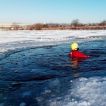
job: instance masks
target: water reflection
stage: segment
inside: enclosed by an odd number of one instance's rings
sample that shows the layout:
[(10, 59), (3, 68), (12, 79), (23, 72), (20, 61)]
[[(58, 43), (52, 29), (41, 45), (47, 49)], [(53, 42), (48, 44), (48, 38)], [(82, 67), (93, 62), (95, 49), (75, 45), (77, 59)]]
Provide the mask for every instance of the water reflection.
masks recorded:
[(87, 59), (72, 58), (70, 58), (70, 61), (71, 65), (70, 65), (72, 69), (72, 73), (74, 78), (76, 78), (80, 77), (80, 73), (79, 70), (82, 63), (83, 62)]

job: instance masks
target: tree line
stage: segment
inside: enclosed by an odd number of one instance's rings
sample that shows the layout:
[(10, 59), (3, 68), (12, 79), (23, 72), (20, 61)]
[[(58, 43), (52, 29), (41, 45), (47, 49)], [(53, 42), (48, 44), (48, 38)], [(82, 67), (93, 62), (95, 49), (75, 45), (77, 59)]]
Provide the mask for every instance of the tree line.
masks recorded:
[(105, 20), (101, 22), (97, 23), (88, 23), (86, 24), (82, 23), (77, 19), (75, 20), (74, 20), (69, 24), (62, 24), (54, 23), (50, 23), (42, 24), (44, 23), (39, 23), (28, 25), (20, 25), (16, 23), (14, 23), (11, 25), (7, 27), (8, 26), (1, 26), (0, 29), (9, 30), (64, 30), (68, 29), (73, 30), (94, 30), (98, 29), (96, 30), (102, 29), (106, 29), (106, 21)]

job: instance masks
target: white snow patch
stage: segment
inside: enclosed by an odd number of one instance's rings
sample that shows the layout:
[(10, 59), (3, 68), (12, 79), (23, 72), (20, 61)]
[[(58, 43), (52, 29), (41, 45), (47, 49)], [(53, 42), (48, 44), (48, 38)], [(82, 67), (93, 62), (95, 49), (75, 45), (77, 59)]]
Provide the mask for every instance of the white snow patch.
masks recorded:
[[(80, 78), (69, 82), (72, 83), (73, 87), (71, 88), (70, 89), (69, 93), (64, 97), (61, 99), (63, 100), (58, 101), (58, 99), (56, 98), (50, 101), (50, 106), (106, 106), (106, 77), (102, 78), (103, 77), (96, 77), (92, 78)], [(64, 101), (63, 99), (64, 98)]]
[(39, 31), (0, 31), (0, 53), (5, 52), (9, 50), (13, 50), (22, 48), (31, 47), (44, 46), (49, 45), (53, 45), (58, 44), (69, 41), (70, 42), (74, 40), (77, 40), (77, 42), (79, 38), (87, 40), (96, 39), (95, 37), (99, 37), (106, 36), (106, 31), (104, 30), (74, 30), (76, 31), (72, 30), (43, 30)]

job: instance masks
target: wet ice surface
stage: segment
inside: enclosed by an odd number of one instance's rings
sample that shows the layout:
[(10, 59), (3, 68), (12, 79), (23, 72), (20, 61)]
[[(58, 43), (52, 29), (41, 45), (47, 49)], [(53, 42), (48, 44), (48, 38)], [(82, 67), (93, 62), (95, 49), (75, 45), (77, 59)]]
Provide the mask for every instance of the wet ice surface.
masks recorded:
[[(44, 46), (40, 45), (40, 47), (38, 47), (32, 46), (34, 42), (32, 41), (28, 42), (28, 44), (24, 42), (24, 45), (22, 42), (22, 48), (18, 49), (17, 49), (20, 45), (19, 41), (16, 41), (19, 43), (15, 43), (16, 44), (16, 48), (3, 52), (3, 54), (1, 51), (0, 60), (0, 106), (105, 106), (106, 104), (106, 40), (105, 35), (103, 36), (102, 34), (102, 37), (96, 36), (97, 40), (89, 40), (85, 42), (85, 39), (80, 38), (77, 38), (78, 42), (79, 40), (80, 50), (87, 54), (91, 56), (89, 59), (85, 60), (77, 61), (79, 60), (72, 60), (68, 57), (69, 49), (69, 42), (65, 42), (61, 44), (49, 45)], [(6, 48), (10, 48), (9, 49), (13, 47), (14, 43), (9, 41), (8, 45), (2, 44), (0, 44), (0, 46)], [(93, 35), (89, 37), (94, 39)], [(31, 46), (27, 45), (30, 44)]]

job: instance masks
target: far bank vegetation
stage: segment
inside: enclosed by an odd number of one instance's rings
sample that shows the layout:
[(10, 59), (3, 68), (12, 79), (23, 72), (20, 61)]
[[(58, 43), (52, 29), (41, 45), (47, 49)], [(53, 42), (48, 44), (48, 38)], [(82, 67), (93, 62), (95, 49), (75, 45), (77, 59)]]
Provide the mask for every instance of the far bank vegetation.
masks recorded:
[(99, 23), (89, 23), (85, 24), (78, 21), (80, 20), (77, 19), (75, 20), (74, 20), (69, 24), (63, 24), (53, 23), (49, 23), (43, 24), (45, 23), (39, 23), (28, 25), (23, 25), (16, 23), (12, 23), (12, 24), (7, 26), (1, 25), (0, 28), (2, 30), (105, 30), (106, 28), (106, 21), (105, 20)]

